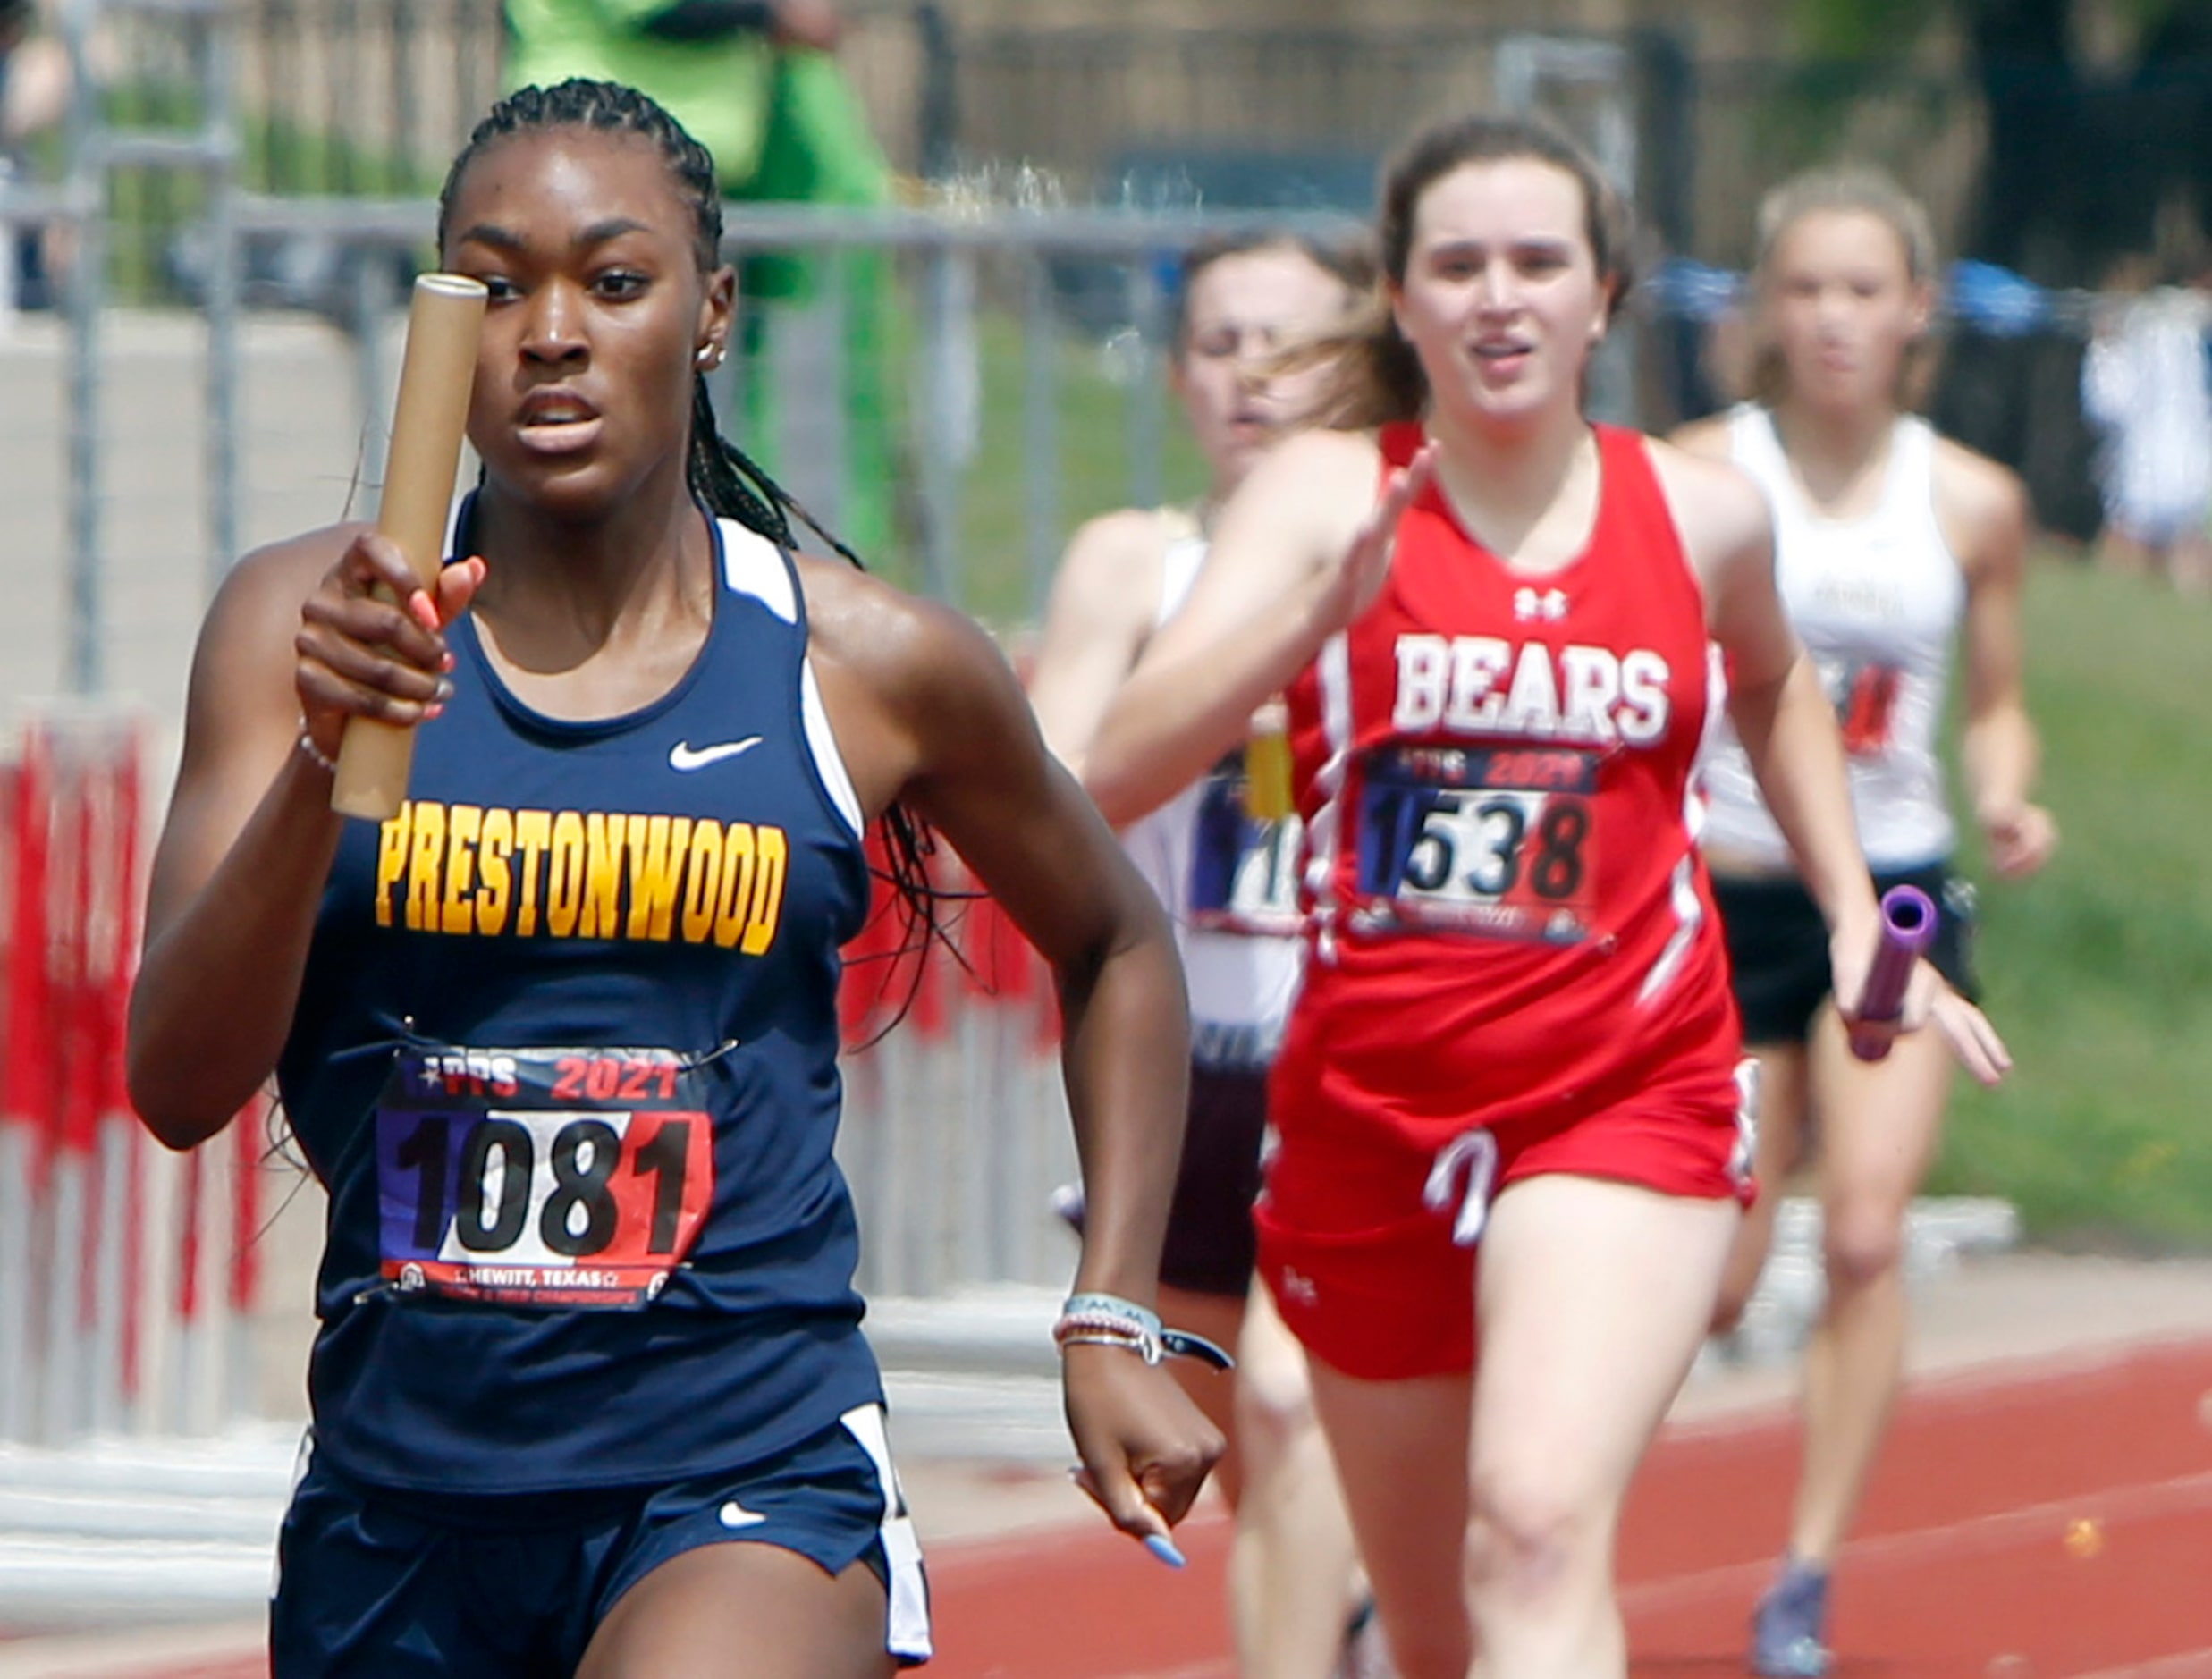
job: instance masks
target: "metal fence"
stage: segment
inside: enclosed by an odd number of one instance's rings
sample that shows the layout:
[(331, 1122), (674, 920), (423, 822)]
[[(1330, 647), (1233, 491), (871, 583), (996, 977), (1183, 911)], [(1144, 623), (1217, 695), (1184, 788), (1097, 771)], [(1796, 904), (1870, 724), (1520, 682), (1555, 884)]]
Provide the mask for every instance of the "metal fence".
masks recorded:
[[(1473, 23), (1386, 30), (960, 27), (933, 0), (856, 0), (841, 55), (915, 204), (1018, 207), (1089, 204), (1181, 215), (1241, 208), (1364, 210), (1379, 158), (1426, 117), (1518, 97), (1566, 120), (1632, 184), (1647, 224), (1647, 250), (1738, 266), (1749, 256), (1752, 212), (1764, 188), (1805, 164), (1845, 155), (1887, 166), (1930, 205), (1943, 243), (1954, 249), (1971, 215), (1987, 127), (1978, 90), (1954, 75), (1857, 63), (1701, 60), (1680, 35), (1651, 28), (1606, 39), (1508, 31)], [(196, 47), (214, 0), (105, 0), (81, 46), (101, 89), (80, 131), (224, 132), (219, 173), (249, 191), (284, 200), (411, 202), (427, 192), (497, 88), (502, 38), (498, 0), (239, 0), (224, 8), (226, 54), (218, 84)], [(322, 223), (267, 217), (231, 235), (214, 231), (224, 203), (207, 157), (182, 170), (174, 150), (111, 150), (97, 181), (75, 172), (76, 209), (99, 199), (113, 295), (130, 303), (199, 302), (220, 337), (226, 307), (290, 308), (358, 324), (367, 289), (394, 290), (422, 251), (338, 241)], [(2071, 350), (1969, 358), (1946, 414), (1968, 439), (2030, 470), (2046, 516), (2072, 527), (2083, 522), (2085, 446), (2060, 395), (2073, 371)], [(1677, 418), (1683, 390), (1699, 398), (1693, 344), (1678, 333), (1640, 373), (1651, 422)], [(916, 489), (900, 491), (905, 519), (863, 522), (871, 542), (916, 541)], [(206, 445), (218, 508), (231, 504), (222, 425)], [(1119, 307), (1128, 289), (1094, 283), (1083, 323)], [(2037, 435), (2023, 441), (2001, 422), (2031, 409)], [(233, 553), (242, 525), (214, 549)]]
[[(1587, 134), (1608, 106), (1633, 124), (1643, 160), (1633, 183), (1675, 249), (1711, 260), (1740, 260), (1758, 192), (1792, 169), (1842, 151), (1889, 167), (1932, 205), (1941, 232), (1958, 232), (1982, 147), (1984, 119), (1977, 91), (1955, 75), (1862, 63), (1698, 60), (1683, 35), (1645, 29), (1600, 42), (1470, 23), (1391, 28), (961, 27), (933, 0), (850, 4), (840, 55), (893, 165), (914, 180), (994, 179), (1026, 171), (1072, 202), (1364, 207), (1380, 159), (1412, 128), (1434, 116), (1495, 102), (1534, 39), (1600, 46), (1622, 61), (1602, 79), (1547, 88), (1547, 104)], [(231, 9), (240, 179), (252, 190), (285, 196), (402, 198), (427, 193), (499, 88), (503, 29), (498, 0), (241, 0)], [(110, 7), (89, 43), (112, 125), (140, 128), (179, 121), (202, 97), (172, 23), (183, 0), (130, 0), (127, 12)], [(131, 187), (133, 214), (169, 238), (193, 207), (152, 177)], [(157, 259), (137, 279), (175, 283)]]

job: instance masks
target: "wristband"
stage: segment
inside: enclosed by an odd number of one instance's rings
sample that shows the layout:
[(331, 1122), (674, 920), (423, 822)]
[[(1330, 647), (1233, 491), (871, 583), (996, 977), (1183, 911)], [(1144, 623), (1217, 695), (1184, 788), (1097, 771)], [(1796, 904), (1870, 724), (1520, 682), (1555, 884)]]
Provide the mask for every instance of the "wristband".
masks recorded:
[(1235, 1363), (1223, 1349), (1202, 1336), (1162, 1327), (1157, 1313), (1117, 1295), (1081, 1293), (1069, 1297), (1052, 1329), (1055, 1345), (1062, 1349), (1070, 1345), (1101, 1345), (1119, 1346), (1140, 1355), (1147, 1364), (1157, 1365), (1167, 1356), (1195, 1357), (1218, 1370), (1231, 1370)]
[(1096, 1315), (1127, 1321), (1145, 1333), (1157, 1337), (1163, 1326), (1156, 1312), (1124, 1297), (1104, 1293), (1090, 1292), (1072, 1294), (1064, 1303), (1061, 1314), (1063, 1319), (1079, 1315)]

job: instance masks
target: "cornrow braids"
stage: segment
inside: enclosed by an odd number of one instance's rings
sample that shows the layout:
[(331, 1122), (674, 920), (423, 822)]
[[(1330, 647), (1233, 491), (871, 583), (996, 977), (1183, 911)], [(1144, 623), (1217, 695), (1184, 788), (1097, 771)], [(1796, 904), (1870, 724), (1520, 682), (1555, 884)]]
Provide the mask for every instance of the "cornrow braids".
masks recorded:
[(793, 515), (835, 553), (859, 570), (867, 570), (864, 561), (742, 450), (722, 435), (705, 378), (695, 378), (692, 425), (686, 474), (693, 493), (717, 515), (730, 517), (784, 546), (795, 545), (789, 518)]
[(520, 134), (568, 127), (636, 136), (650, 142), (661, 154), (694, 219), (694, 251), (703, 272), (718, 265), (722, 224), (720, 193), (713, 157), (662, 105), (639, 90), (623, 84), (572, 78), (550, 87), (524, 86), (501, 99), (477, 123), (451, 167), (440, 194), (437, 236), (442, 249), (449, 233), (452, 201), (461, 178), (479, 155), (500, 141)]
[[(713, 157), (665, 108), (643, 92), (623, 84), (573, 78), (549, 87), (524, 86), (500, 100), (477, 125), (450, 169), (438, 200), (437, 240), (442, 250), (449, 234), (452, 205), (467, 169), (482, 153), (509, 138), (560, 128), (575, 128), (643, 139), (656, 148), (693, 219), (694, 255), (703, 274), (720, 264), (722, 231), (722, 200)], [(693, 411), (686, 462), (688, 487), (711, 515), (730, 519), (787, 550), (794, 548), (793, 516), (856, 570), (866, 570), (858, 554), (830, 531), (744, 451), (722, 435), (705, 379), (695, 372)], [(932, 883), (928, 865), (935, 842), (925, 823), (895, 803), (879, 819), (883, 862), (871, 870), (889, 885), (899, 907), (901, 935), (896, 957), (914, 956), (912, 984), (891, 1025), (913, 1000), (931, 945), (941, 941), (960, 959), (938, 911), (941, 899), (951, 896)]]

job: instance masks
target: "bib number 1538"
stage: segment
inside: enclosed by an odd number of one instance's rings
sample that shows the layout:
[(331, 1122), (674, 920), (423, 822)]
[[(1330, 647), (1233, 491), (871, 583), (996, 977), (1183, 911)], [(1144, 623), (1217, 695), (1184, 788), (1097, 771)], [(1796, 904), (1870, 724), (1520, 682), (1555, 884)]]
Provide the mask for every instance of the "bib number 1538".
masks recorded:
[(1573, 942), (1586, 935), (1595, 905), (1595, 759), (1580, 750), (1456, 747), (1400, 747), (1371, 762), (1361, 807), (1360, 888), (1376, 900), (1386, 900), (1402, 923), (1551, 942)]

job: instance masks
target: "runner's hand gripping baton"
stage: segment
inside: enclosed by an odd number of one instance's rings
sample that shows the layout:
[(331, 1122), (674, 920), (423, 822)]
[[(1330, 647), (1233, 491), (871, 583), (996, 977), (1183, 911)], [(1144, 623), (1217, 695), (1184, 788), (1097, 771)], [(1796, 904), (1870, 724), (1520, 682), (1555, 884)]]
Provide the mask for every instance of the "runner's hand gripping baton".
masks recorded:
[[(378, 531), (400, 548), (426, 589), (434, 589), (443, 561), (446, 524), (466, 423), (487, 290), (477, 280), (447, 274), (426, 274), (415, 281), (406, 344), (395, 404), (389, 461), (378, 519)], [(396, 814), (406, 793), (413, 744), (413, 729), (358, 715), (347, 721), (332, 795), (333, 808), (345, 815), (382, 822)]]
[[(1902, 883), (1885, 893), (1880, 903), (1882, 929), (1877, 950), (1864, 983), (1858, 1014), (1862, 1021), (1887, 1024), (1899, 1019), (1911, 976), (1918, 961), (1935, 941), (1938, 916), (1933, 900), (1921, 889)], [(1887, 1042), (1853, 1033), (1852, 1050), (1862, 1060), (1881, 1060), (1887, 1052)]]

